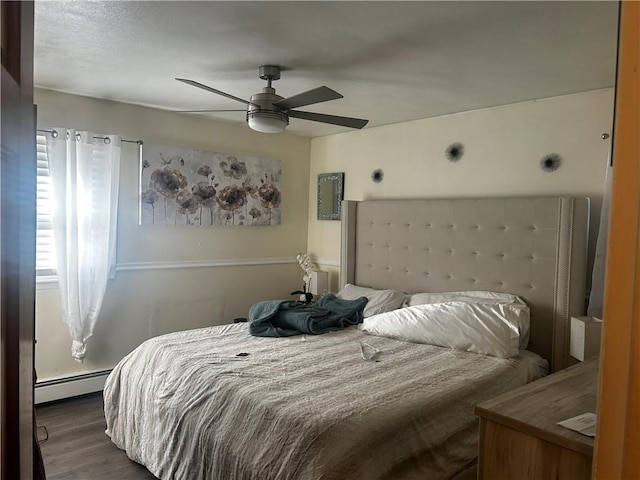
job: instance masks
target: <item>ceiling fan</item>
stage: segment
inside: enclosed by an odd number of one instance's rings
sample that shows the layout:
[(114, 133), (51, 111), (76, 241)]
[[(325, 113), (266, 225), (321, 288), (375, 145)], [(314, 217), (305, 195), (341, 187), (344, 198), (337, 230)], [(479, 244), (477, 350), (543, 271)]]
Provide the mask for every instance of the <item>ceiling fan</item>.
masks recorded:
[[(280, 133), (288, 126), (290, 117), (319, 122), (359, 129), (363, 128), (369, 120), (295, 110), (295, 108), (341, 98), (342, 95), (325, 86), (318, 87), (287, 98), (277, 95), (272, 87), (272, 82), (280, 78), (281, 67), (272, 65), (259, 66), (259, 77), (267, 82), (267, 86), (263, 88), (261, 93), (253, 94), (248, 101), (213, 88), (190, 79), (176, 78), (180, 82), (206, 90), (247, 105), (246, 112), (246, 120), (251, 129), (265, 133)], [(233, 111), (245, 111), (243, 110), (192, 110), (181, 112), (185, 113)]]

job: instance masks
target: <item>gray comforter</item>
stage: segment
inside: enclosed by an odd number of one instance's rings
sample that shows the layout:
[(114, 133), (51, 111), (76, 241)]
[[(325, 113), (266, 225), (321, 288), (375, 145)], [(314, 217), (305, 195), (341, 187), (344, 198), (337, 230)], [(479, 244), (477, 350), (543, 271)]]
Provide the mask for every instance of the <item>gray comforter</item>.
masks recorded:
[[(507, 359), (369, 336), (354, 327), (317, 336), (304, 335), (281, 338), (254, 337), (247, 332), (247, 324), (235, 324), (169, 334), (148, 340), (126, 357), (113, 369), (104, 388), (104, 408), (108, 434), (116, 445), (162, 480), (315, 480), (426, 479), (449, 478), (474, 460), (477, 449), (477, 419), (472, 411), (475, 404), (540, 376), (541, 359), (533, 354)], [(380, 350), (373, 360), (363, 359), (362, 345)]]

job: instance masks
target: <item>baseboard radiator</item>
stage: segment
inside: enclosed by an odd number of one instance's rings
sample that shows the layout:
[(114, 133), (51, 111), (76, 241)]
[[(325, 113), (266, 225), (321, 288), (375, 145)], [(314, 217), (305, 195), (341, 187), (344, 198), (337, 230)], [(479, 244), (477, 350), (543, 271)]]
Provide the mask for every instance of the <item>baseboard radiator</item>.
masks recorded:
[(35, 404), (39, 404), (96, 392), (102, 391), (107, 377), (112, 369), (107, 369), (83, 374), (41, 381), (38, 381), (35, 386)]

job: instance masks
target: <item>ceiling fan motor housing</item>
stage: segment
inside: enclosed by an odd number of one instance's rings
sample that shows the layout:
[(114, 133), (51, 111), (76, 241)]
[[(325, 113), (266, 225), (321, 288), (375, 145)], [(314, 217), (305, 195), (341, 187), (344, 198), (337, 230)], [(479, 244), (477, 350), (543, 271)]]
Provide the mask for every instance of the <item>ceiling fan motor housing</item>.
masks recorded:
[(264, 87), (262, 92), (251, 96), (247, 110), (246, 119), (251, 129), (266, 133), (275, 133), (283, 131), (289, 123), (289, 117), (286, 112), (272, 105), (284, 98), (274, 93), (275, 89), (268, 87)]

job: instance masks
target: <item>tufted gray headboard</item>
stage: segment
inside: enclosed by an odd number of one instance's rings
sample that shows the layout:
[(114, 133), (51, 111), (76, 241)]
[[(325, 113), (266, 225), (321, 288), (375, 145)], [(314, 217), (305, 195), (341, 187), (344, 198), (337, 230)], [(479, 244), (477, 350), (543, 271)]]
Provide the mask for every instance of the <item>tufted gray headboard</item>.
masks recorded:
[(548, 360), (553, 372), (571, 363), (568, 346), (570, 317), (584, 314), (586, 279), (586, 258), (588, 239), (589, 198), (553, 197), (344, 201), (342, 208), (341, 286), (348, 283), (375, 288), (393, 288), (407, 293), (473, 290), (501, 291), (516, 294), (525, 300), (531, 309), (530, 349)]

